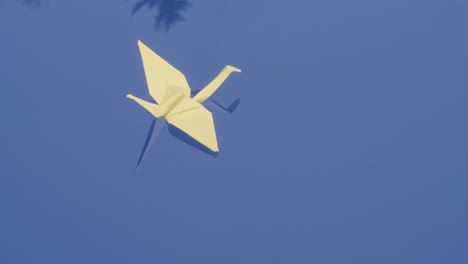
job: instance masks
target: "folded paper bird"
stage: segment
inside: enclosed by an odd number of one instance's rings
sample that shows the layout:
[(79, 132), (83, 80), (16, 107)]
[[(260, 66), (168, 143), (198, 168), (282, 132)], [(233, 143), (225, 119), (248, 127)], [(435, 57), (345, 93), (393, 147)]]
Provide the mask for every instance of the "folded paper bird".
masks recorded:
[[(153, 143), (155, 138), (167, 122), (184, 132), (184, 133), (216, 154), (219, 151), (213, 119), (211, 112), (202, 105), (220, 86), (232, 72), (241, 72), (241, 70), (231, 66), (227, 65), (211, 82), (192, 97), (190, 88), (184, 75), (140, 41), (138, 41), (139, 48), (141, 53), (149, 93), (156, 103), (145, 101), (128, 93), (127, 98), (133, 100), (140, 105), (156, 118), (152, 124), (138, 161), (137, 168), (146, 154), (148, 149)], [(213, 101), (214, 106), (222, 109), (228, 112), (233, 112), (239, 103), (239, 98), (230, 107), (224, 108), (220, 104)], [(165, 122), (161, 122), (155, 123), (158, 119)]]

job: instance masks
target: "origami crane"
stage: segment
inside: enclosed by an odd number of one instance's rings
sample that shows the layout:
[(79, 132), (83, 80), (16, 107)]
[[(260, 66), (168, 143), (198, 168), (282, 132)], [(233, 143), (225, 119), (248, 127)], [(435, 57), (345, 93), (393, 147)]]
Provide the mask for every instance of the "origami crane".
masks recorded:
[[(228, 65), (205, 87), (198, 92), (192, 97), (191, 90), (184, 75), (140, 41), (138, 41), (148, 87), (149, 93), (156, 102), (149, 102), (129, 94), (126, 97), (133, 100), (145, 109), (156, 118), (152, 124), (138, 161), (137, 167), (145, 157), (149, 147), (153, 144), (156, 137), (167, 122), (182, 131), (192, 139), (215, 153), (219, 151), (212, 114), (209, 110), (202, 105), (214, 93), (232, 72), (241, 72), (241, 70)], [(230, 113), (234, 111), (237, 106), (240, 102), (238, 98), (228, 109), (213, 101), (215, 107)], [(164, 121), (156, 123), (157, 120)]]

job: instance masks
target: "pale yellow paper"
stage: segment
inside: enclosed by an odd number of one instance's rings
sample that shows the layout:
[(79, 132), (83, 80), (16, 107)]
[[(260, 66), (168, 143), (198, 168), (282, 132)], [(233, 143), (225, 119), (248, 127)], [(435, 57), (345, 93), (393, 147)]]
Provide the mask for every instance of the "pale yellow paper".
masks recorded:
[(206, 100), (214, 93), (232, 72), (240, 72), (241, 70), (228, 65), (204, 88), (193, 98), (190, 97), (190, 88), (184, 75), (145, 45), (140, 41), (137, 42), (140, 49), (149, 92), (158, 104), (147, 102), (128, 93), (127, 98), (131, 99), (140, 105), (157, 118), (163, 118), (211, 150), (215, 152), (219, 151), (212, 114), (201, 104)]

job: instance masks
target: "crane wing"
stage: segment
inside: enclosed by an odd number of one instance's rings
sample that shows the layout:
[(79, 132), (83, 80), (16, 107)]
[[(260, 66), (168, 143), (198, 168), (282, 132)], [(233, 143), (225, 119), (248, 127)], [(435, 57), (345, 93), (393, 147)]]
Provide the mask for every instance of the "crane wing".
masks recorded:
[(140, 41), (138, 43), (144, 67), (145, 74), (150, 95), (155, 99), (158, 104), (162, 104), (163, 102), (181, 91), (187, 96), (190, 96), (190, 88), (184, 75)]
[[(212, 113), (200, 104), (191, 99), (188, 103), (188, 99), (181, 103), (187, 102), (187, 110), (175, 113), (171, 115), (171, 112), (165, 119), (171, 124), (178, 128), (197, 141), (211, 150), (215, 152), (219, 152), (217, 141), (213, 118)], [(198, 106), (194, 108), (194, 104), (197, 104)]]

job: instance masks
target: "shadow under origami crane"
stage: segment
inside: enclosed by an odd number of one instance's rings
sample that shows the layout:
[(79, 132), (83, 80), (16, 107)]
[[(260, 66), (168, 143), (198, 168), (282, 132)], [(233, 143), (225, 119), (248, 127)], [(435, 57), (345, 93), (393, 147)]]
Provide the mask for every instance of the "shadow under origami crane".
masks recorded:
[[(213, 157), (218, 157), (219, 152), (214, 152), (199, 142), (194, 139), (183, 131), (172, 125), (169, 125), (169, 131), (173, 136), (186, 143), (192, 146)], [(240, 102), (240, 98), (238, 98), (227, 108), (212, 99), (207, 100), (203, 104), (206, 108), (212, 112), (216, 111), (228, 113), (233, 113), (239, 104)]]
[(176, 23), (185, 20), (181, 13), (191, 7), (192, 5), (189, 1), (185, 0), (139, 0), (134, 6), (132, 12), (132, 16), (137, 12), (144, 7), (151, 9), (158, 8), (158, 13), (155, 19), (154, 27), (157, 31), (161, 29), (165, 32), (169, 31), (170, 27)]
[[(212, 151), (208, 148), (194, 139), (184, 132), (173, 125), (169, 124), (166, 120), (154, 118), (152, 122), (143, 146), (137, 163), (133, 173), (135, 173), (140, 164), (144, 160), (155, 141), (160, 134), (163, 130), (168, 129), (169, 133), (173, 136), (180, 140), (205, 153), (213, 157), (218, 157), (219, 153)], [(203, 104), (208, 110), (213, 111), (218, 111), (228, 113), (233, 113), (236, 109), (240, 102), (240, 98), (238, 98), (227, 108), (212, 99), (207, 100)]]

